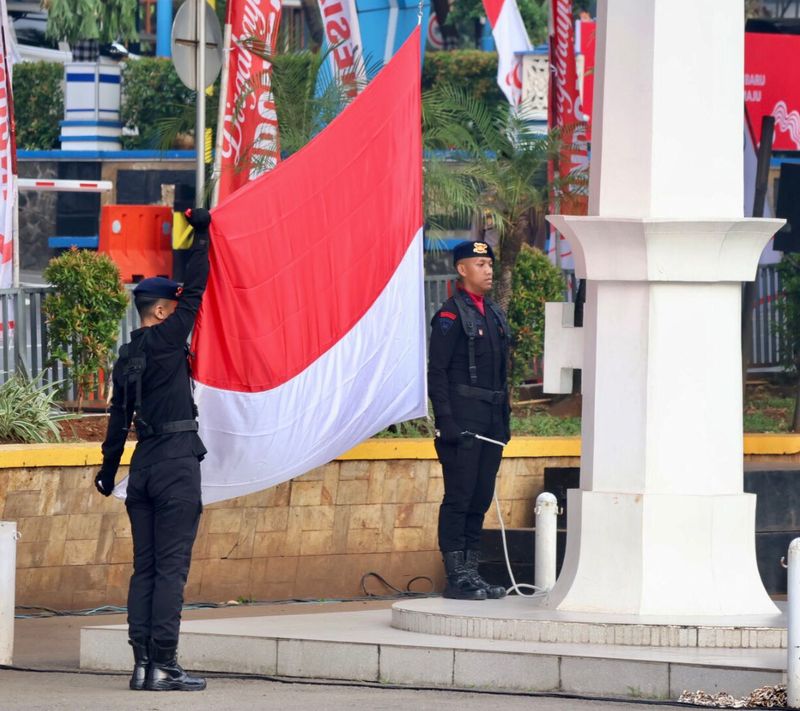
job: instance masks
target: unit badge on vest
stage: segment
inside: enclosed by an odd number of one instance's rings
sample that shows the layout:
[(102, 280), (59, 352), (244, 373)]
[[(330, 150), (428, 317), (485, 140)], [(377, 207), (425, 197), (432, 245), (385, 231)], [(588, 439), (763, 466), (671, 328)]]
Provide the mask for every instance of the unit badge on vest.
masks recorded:
[(439, 325), (441, 330), (443, 334), (446, 334), (454, 323), (457, 318), (456, 314), (449, 312), (445, 311), (441, 311), (439, 315)]

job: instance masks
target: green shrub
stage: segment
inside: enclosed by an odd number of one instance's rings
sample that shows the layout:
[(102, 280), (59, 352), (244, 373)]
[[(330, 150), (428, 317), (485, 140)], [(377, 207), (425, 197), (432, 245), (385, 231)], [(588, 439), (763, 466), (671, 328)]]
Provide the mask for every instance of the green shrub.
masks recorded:
[(423, 67), (422, 80), (423, 90), (427, 91), (439, 85), (447, 84), (458, 88), (473, 96), (478, 100), (494, 106), (503, 103), (505, 99), (496, 82), (497, 66), (497, 53), (466, 49), (461, 50), (430, 52), (426, 53)]
[(47, 62), (22, 62), (14, 66), (13, 74), (16, 135), (18, 148), (24, 150), (48, 150), (59, 147), (59, 122), (64, 117), (64, 98), (63, 89), (64, 69), (62, 64)]
[(73, 417), (60, 409), (56, 403), (58, 383), (41, 383), (41, 376), (32, 379), (23, 372), (17, 372), (0, 386), (0, 442), (41, 443), (61, 440), (58, 422)]
[(43, 310), (47, 319), (49, 347), (54, 359), (60, 360), (69, 368), (78, 387), (78, 403), (99, 384), (97, 376), (101, 370), (109, 370), (110, 356), (118, 337), (119, 323), (127, 307), (128, 301), (117, 267), (107, 255), (92, 251), (72, 249), (51, 260), (43, 275), (56, 291), (47, 295), (43, 304)]
[(782, 356), (783, 364), (790, 372), (797, 373), (800, 369), (800, 255), (792, 254), (785, 254), (778, 268), (781, 286), (781, 294), (777, 314), (780, 318), (778, 325), (782, 343)]
[(516, 387), (530, 370), (534, 359), (542, 355), (544, 344), (544, 317), (545, 303), (549, 301), (564, 301), (564, 279), (559, 269), (539, 250), (527, 245), (523, 245), (514, 268), (512, 279), (512, 294), (508, 311), (508, 318), (512, 333), (513, 344), (511, 354), (511, 383)]
[(194, 124), (194, 93), (181, 82), (170, 59), (143, 57), (135, 61), (130, 61), (125, 64), (122, 75), (123, 89), (121, 120), (129, 129), (138, 128), (138, 136), (123, 136), (123, 146), (127, 149), (140, 149), (157, 147), (159, 140), (158, 125), (160, 121), (172, 119), (188, 112), (188, 117), (192, 128)]

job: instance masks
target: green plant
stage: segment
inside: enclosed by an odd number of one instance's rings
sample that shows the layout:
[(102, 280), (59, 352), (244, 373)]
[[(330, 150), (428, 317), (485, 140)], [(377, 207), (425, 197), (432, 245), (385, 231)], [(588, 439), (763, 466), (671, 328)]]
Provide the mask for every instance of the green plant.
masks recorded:
[(58, 407), (56, 400), (59, 383), (43, 383), (41, 374), (32, 379), (24, 371), (18, 371), (0, 386), (0, 442), (41, 443), (61, 440), (58, 421), (71, 419), (72, 415), (65, 413)]
[(124, 41), (136, 38), (136, 17), (138, 0), (46, 0), (44, 4), (48, 11), (47, 35), (57, 40), (65, 39), (69, 42), (84, 40), (98, 40), (102, 42)]
[(544, 317), (545, 303), (549, 301), (564, 301), (564, 281), (560, 270), (539, 250), (523, 244), (517, 259), (512, 278), (512, 294), (508, 309), (508, 318), (511, 329), (513, 346), (511, 353), (511, 378), (512, 386), (518, 386), (530, 369), (534, 359), (542, 355), (544, 347)]
[(43, 310), (47, 319), (49, 345), (53, 358), (61, 361), (70, 368), (78, 388), (78, 404), (80, 408), (84, 397), (100, 383), (97, 376), (101, 370), (109, 370), (111, 352), (116, 343), (120, 321), (126, 309), (128, 301), (117, 267), (107, 255), (74, 248), (53, 259), (44, 271), (44, 277), (56, 290), (47, 295), (43, 304)]
[(792, 372), (800, 372), (800, 255), (790, 254), (785, 254), (777, 269), (780, 279), (781, 289), (779, 307), (776, 312), (779, 318), (777, 325), (781, 336), (783, 365)]
[(14, 66), (14, 104), (17, 146), (24, 150), (46, 150), (58, 147), (59, 137), (59, 121), (63, 118), (64, 110), (63, 79), (64, 75), (63, 66), (57, 63), (47, 62), (21, 62)]
[(448, 51), (432, 52), (426, 53), (422, 76), (422, 86), (424, 91), (429, 91), (443, 85), (449, 85), (457, 87), (477, 100), (493, 107), (503, 104), (507, 101), (497, 85), (497, 53), (470, 49)]
[(426, 149), (455, 149), (457, 158), (447, 154), (433, 152), (425, 165), (425, 213), (428, 226), (439, 228), (442, 216), (492, 225), (500, 236), (496, 250), (496, 299), (507, 310), (511, 298), (513, 270), (522, 245), (533, 241), (542, 215), (547, 209), (550, 192), (563, 201), (586, 191), (586, 173), (570, 172), (560, 180), (547, 181), (547, 161), (559, 154), (561, 138), (557, 132), (541, 138), (527, 137), (525, 123), (516, 112), (509, 111), (506, 105), (494, 107), (451, 85), (443, 85), (423, 94), (423, 138)]
[[(123, 92), (121, 112), (122, 121), (129, 128), (138, 130), (138, 135), (123, 136), (123, 144), (126, 149), (148, 148), (158, 145), (160, 141), (160, 123), (173, 120), (178, 116), (184, 120), (174, 133), (194, 131), (194, 115), (195, 93), (186, 87), (179, 78), (172, 62), (168, 59), (143, 57), (135, 61), (127, 62), (122, 72)], [(209, 118), (215, 116), (215, 112), (209, 109)]]

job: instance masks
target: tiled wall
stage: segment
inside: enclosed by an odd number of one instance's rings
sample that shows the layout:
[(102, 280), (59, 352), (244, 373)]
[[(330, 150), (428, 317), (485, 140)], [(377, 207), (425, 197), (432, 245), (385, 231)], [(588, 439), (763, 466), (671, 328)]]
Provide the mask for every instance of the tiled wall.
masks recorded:
[[(361, 575), (373, 570), (400, 588), (417, 575), (431, 576), (440, 588), (442, 575), (436, 536), (437, 511), (444, 487), (440, 467), (436, 460), (336, 461), (297, 479), (258, 493), (207, 507), (202, 517), (186, 592), (186, 601), (225, 601), (242, 597), (256, 600), (359, 595)], [(96, 467), (45, 467), (34, 469), (0, 469), (0, 520), (16, 521), (21, 535), (17, 550), (17, 604), (73, 609), (125, 604), (132, 553), (129, 524), (122, 501), (99, 496), (92, 483)], [(542, 489), (545, 466), (578, 466), (577, 457), (505, 458), (497, 483), (506, 526), (532, 527), (534, 499)], [(494, 506), (487, 516), (486, 527), (497, 527)], [(372, 580), (368, 588), (375, 593), (386, 593)]]

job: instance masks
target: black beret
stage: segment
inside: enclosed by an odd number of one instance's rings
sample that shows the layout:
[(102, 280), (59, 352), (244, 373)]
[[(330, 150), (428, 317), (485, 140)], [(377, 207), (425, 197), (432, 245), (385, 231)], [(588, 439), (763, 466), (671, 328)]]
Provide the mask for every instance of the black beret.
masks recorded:
[(147, 296), (175, 300), (179, 299), (181, 287), (179, 283), (164, 277), (152, 277), (144, 279), (138, 283), (134, 289), (134, 296)]
[(494, 254), (492, 248), (487, 242), (481, 241), (464, 241), (455, 246), (453, 250), (453, 263), (456, 264), (459, 260), (468, 258), (487, 257), (494, 260)]

